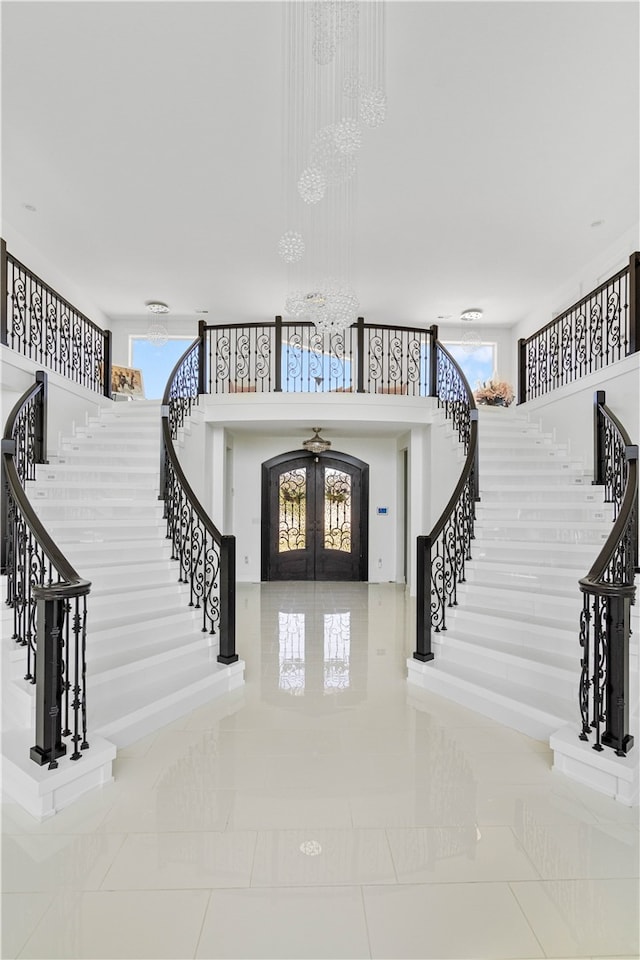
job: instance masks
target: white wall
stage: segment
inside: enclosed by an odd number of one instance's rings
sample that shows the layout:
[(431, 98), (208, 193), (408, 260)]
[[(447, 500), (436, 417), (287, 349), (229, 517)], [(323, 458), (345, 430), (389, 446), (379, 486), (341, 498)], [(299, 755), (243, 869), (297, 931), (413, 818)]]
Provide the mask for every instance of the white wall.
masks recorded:
[[(112, 362), (117, 365), (129, 366), (130, 362), (130, 336), (136, 336), (145, 337), (150, 323), (154, 321), (153, 315), (149, 314), (148, 318), (114, 319), (109, 321), (112, 337)], [(195, 340), (198, 334), (198, 318), (186, 319), (172, 318), (168, 315), (159, 317), (159, 322), (166, 326), (170, 336), (181, 337), (188, 340)]]
[(632, 443), (640, 444), (640, 354), (636, 353), (628, 358), (565, 387), (551, 392), (548, 396), (527, 402), (519, 408), (534, 419), (540, 418), (544, 431), (554, 431), (556, 441), (568, 443), (572, 456), (583, 460), (587, 473), (593, 470), (593, 415), (594, 395), (596, 390), (604, 390), (606, 394), (606, 403), (628, 432)]
[[(573, 455), (583, 459), (587, 470), (591, 470), (593, 465), (593, 397), (596, 390), (605, 389), (607, 403), (626, 427), (634, 444), (640, 442), (640, 355), (636, 354), (565, 387), (553, 391), (548, 395), (525, 403), (520, 409), (534, 418), (540, 417), (544, 429), (554, 431), (559, 442), (568, 442)], [(582, 267), (560, 287), (532, 306), (531, 311), (514, 329), (514, 357), (517, 352), (517, 340), (531, 335), (628, 264), (630, 255), (640, 248), (640, 223), (637, 223)]]
[(640, 249), (640, 221), (583, 265), (559, 287), (551, 291), (536, 303), (532, 304), (529, 312), (513, 329), (513, 344), (516, 351), (518, 339), (527, 337), (548, 323), (557, 315), (563, 312), (629, 263), (630, 254)]
[(83, 289), (63, 273), (21, 234), (12, 227), (10, 223), (3, 222), (2, 229), (2, 235), (6, 242), (7, 251), (20, 261), (32, 272), (102, 329), (110, 329), (110, 323), (109, 319), (86, 294)]
[(3, 427), (14, 404), (34, 382), (36, 369), (45, 369), (48, 379), (48, 453), (54, 455), (57, 451), (61, 437), (72, 437), (77, 426), (84, 426), (87, 416), (96, 416), (101, 408), (110, 406), (112, 401), (91, 392), (56, 373), (31, 361), (6, 347), (0, 347), (0, 362), (2, 370), (2, 380), (0, 421)]
[[(369, 581), (374, 582), (396, 581), (397, 575), (397, 547), (398, 525), (401, 521), (397, 509), (397, 446), (395, 438), (377, 439), (373, 437), (348, 438), (333, 434), (331, 449), (357, 457), (369, 465)], [(232, 505), (233, 531), (236, 537), (238, 580), (255, 582), (260, 580), (261, 522), (261, 463), (279, 454), (300, 449), (300, 435), (274, 436), (241, 432), (233, 436), (233, 458)], [(377, 506), (385, 506), (389, 509), (386, 516), (377, 515)]]

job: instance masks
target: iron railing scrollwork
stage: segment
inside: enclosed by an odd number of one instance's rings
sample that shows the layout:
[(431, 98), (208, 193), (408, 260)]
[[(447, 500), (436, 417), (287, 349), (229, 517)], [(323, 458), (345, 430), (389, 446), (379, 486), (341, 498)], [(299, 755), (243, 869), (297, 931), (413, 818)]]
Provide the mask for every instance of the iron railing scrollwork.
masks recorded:
[(200, 336), (178, 361), (169, 378), (163, 399), (162, 424), (161, 498), (164, 502), (167, 537), (171, 542), (172, 558), (179, 564), (179, 581), (189, 587), (189, 605), (200, 611), (202, 630), (218, 637), (219, 647), (217, 662), (229, 664), (238, 660), (235, 648), (235, 537), (221, 535), (200, 503), (188, 482), (178, 460), (174, 443), (185, 420), (198, 400), (202, 381), (203, 343)]
[(306, 321), (284, 321), (277, 316), (274, 323), (204, 327), (202, 374), (203, 391), (216, 394), (278, 392), (300, 392), (394, 394), (421, 397), (432, 396), (432, 356), (434, 339), (433, 328), (421, 329), (366, 324), (363, 318), (344, 331), (323, 331)]
[(435, 391), (440, 406), (456, 431), (466, 457), (456, 488), (429, 535), (417, 537), (417, 593), (416, 650), (412, 657), (424, 662), (433, 660), (432, 631), (438, 633), (446, 630), (446, 611), (457, 604), (457, 587), (465, 581), (466, 563), (471, 557), (471, 542), (474, 538), (475, 504), (478, 497), (477, 447), (478, 443), (478, 413), (472, 391), (457, 363), (440, 342), (435, 340), (435, 364), (437, 372)]
[(633, 354), (640, 348), (640, 300), (638, 279), (640, 275), (640, 252), (632, 253), (628, 265), (542, 328), (527, 338), (519, 340), (518, 389), (518, 402), (522, 403), (537, 398)]
[(580, 740), (588, 740), (595, 735), (594, 750), (601, 751), (604, 746), (611, 747), (619, 757), (626, 755), (634, 744), (629, 731), (629, 666), (630, 606), (635, 600), (635, 574), (638, 570), (638, 445), (632, 445), (625, 429), (606, 404), (604, 390), (595, 393), (594, 414), (595, 459), (594, 482), (605, 486), (605, 501), (614, 504), (614, 521), (610, 535), (588, 574), (578, 582), (583, 596), (583, 606), (580, 617), (581, 670), (579, 688), (581, 727)]
[(87, 737), (86, 664), (87, 597), (91, 584), (80, 577), (52, 540), (35, 513), (25, 492), (25, 483), (36, 478), (36, 464), (46, 462), (46, 407), (47, 379), (44, 371), (39, 371), (35, 382), (16, 403), (8, 418), (2, 442), (2, 461), (4, 505), (2, 518), (3, 570), (7, 577), (7, 603), (13, 612), (13, 639), (26, 649), (26, 681), (36, 685), (36, 742), (30, 752), (31, 759), (52, 769), (58, 766), (58, 758), (67, 752), (63, 737), (70, 737), (73, 749), (70, 759), (77, 760), (89, 745)]
[(111, 333), (103, 330), (66, 300), (7, 251), (5, 242), (0, 240), (0, 342), (6, 346), (84, 387), (107, 397), (111, 397)]

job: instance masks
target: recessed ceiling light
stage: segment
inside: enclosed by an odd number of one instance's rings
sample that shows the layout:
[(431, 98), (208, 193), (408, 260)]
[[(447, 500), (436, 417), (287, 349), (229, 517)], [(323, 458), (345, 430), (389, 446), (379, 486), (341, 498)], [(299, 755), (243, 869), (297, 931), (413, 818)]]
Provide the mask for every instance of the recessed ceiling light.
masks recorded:
[(208, 309), (197, 309), (196, 312), (198, 314), (207, 314), (209, 313)]
[(299, 848), (302, 853), (308, 856), (318, 856), (322, 851), (322, 846), (317, 840), (308, 840), (301, 843)]
[(462, 312), (460, 318), (463, 321), (467, 321), (480, 320), (483, 314), (482, 310), (475, 308), (469, 309)]
[(449, 315), (437, 315), (437, 319), (440, 320), (446, 320), (451, 319), (452, 315), (448, 314)]
[(598, 220), (595, 220), (590, 224), (591, 228), (597, 228), (603, 225), (605, 221), (602, 219)]
[(23, 203), (22, 205), (24, 209), (30, 212), (36, 212), (37, 210), (36, 206), (30, 203)]
[(162, 302), (156, 301), (149, 301), (145, 304), (147, 309), (151, 312), (155, 314), (165, 314), (169, 312), (169, 308), (167, 304)]

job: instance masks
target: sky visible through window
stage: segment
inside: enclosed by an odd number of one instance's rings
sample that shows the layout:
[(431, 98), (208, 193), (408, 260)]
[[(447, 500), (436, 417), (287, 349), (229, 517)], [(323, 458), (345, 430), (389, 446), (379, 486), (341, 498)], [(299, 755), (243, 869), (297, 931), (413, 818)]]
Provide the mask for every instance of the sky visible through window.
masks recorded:
[(132, 337), (131, 342), (131, 367), (142, 370), (145, 399), (162, 399), (168, 379), (175, 365), (182, 355), (193, 342), (193, 338), (185, 339), (171, 338), (162, 346), (158, 346), (143, 338)]
[(474, 390), (483, 383), (495, 377), (496, 361), (496, 343), (485, 343), (470, 349), (468, 345), (457, 342), (444, 342), (444, 346), (459, 364), (470, 386)]

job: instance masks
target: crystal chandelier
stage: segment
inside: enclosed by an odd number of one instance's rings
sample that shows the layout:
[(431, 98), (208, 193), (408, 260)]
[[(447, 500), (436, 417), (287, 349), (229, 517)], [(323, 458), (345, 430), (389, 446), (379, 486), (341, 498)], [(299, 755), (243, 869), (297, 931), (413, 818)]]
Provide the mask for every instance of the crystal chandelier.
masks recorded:
[[(476, 325), (473, 329), (464, 325), (461, 335), (461, 343), (462, 349), (466, 354), (471, 355), (482, 346), (482, 341), (480, 331)], [(483, 311), (477, 308), (472, 308), (462, 312), (460, 318), (465, 324), (475, 321), (479, 321), (482, 317)]]
[[(167, 343), (169, 336), (167, 326), (157, 319), (152, 319), (149, 323), (147, 328), (146, 339), (156, 347), (162, 347)], [(169, 308), (166, 303), (158, 301), (147, 301), (146, 307), (156, 318), (162, 315), (169, 313)]]
[(284, 67), (283, 102), (283, 161), (284, 223), (277, 250), (287, 267), (286, 313), (297, 320), (312, 322), (320, 332), (341, 333), (357, 321), (360, 305), (353, 284), (357, 172), (359, 155), (368, 145), (369, 131), (383, 124), (386, 114), (384, 38), (385, 0), (292, 0), (283, 5)]

